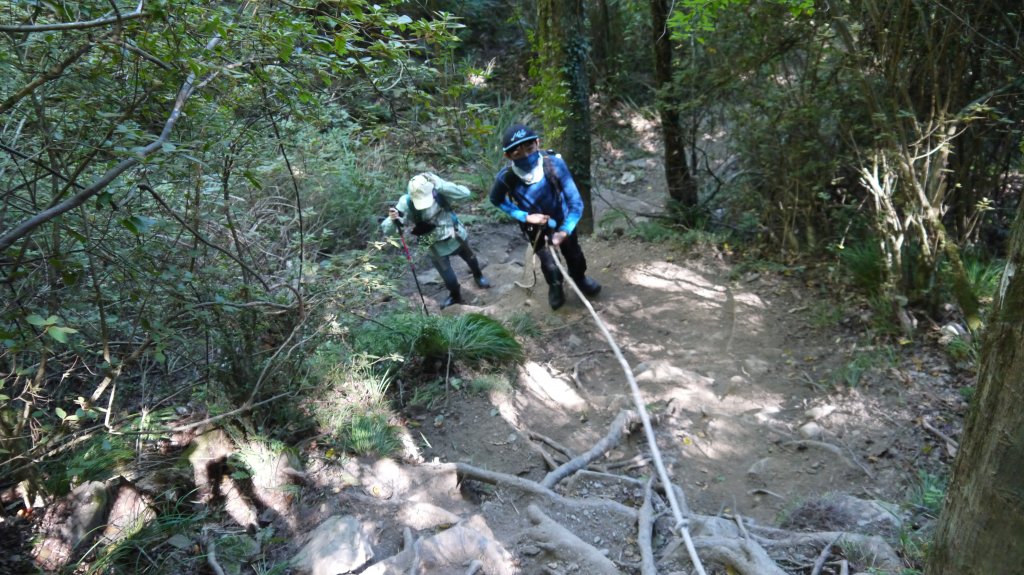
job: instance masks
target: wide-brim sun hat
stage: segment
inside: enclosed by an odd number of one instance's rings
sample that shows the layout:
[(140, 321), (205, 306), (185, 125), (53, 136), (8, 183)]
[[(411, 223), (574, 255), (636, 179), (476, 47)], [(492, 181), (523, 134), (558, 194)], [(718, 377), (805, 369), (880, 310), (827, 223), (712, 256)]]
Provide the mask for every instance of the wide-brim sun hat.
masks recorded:
[(521, 124), (514, 124), (505, 130), (502, 140), (502, 144), (503, 152), (508, 152), (512, 149), (521, 144), (529, 141), (539, 139), (539, 135), (528, 126)]
[(426, 174), (419, 174), (410, 179), (408, 186), (408, 190), (413, 206), (420, 211), (431, 207), (434, 203), (433, 193), (434, 183)]

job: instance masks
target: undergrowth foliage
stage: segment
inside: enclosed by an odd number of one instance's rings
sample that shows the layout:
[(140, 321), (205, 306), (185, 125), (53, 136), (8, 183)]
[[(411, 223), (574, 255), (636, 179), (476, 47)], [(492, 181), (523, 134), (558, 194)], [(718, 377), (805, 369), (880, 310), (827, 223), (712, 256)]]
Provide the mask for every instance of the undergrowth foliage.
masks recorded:
[(488, 369), (499, 370), (523, 359), (522, 346), (510, 330), (500, 321), (479, 313), (450, 316), (427, 315), (407, 312), (397, 312), (366, 323), (355, 330), (350, 347), (332, 344), (322, 345), (310, 358), (308, 378), (321, 393), (309, 409), (322, 432), (326, 432), (338, 447), (349, 453), (387, 455), (401, 447), (395, 422), (396, 380), (401, 377), (417, 383), (411, 393), (410, 403), (430, 403), (449, 386), (458, 388), (458, 378), (438, 378), (413, 371), (417, 369), (431, 371), (435, 362), (444, 363), (447, 375), (463, 367), (485, 367), (484, 372), (469, 388), (474, 391), (505, 390), (509, 385), (500, 376), (486, 373)]
[(390, 315), (368, 325), (356, 335), (355, 347), (373, 356), (388, 357), (393, 352), (430, 361), (443, 358), (474, 363), (489, 361), (499, 364), (520, 361), (523, 353), (522, 347), (510, 330), (498, 320), (479, 313), (462, 314), (454, 316), (433, 315), (429, 316), (407, 312)]

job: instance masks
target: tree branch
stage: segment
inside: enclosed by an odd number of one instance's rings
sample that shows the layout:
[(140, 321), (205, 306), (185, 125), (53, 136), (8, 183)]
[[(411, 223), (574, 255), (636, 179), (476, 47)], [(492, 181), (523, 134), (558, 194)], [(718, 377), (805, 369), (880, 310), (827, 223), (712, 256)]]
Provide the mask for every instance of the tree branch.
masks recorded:
[[(164, 125), (161, 134), (151, 143), (140, 150), (134, 157), (123, 160), (108, 171), (91, 185), (70, 198), (29, 218), (0, 236), (0, 252), (4, 251), (15, 242), (29, 234), (36, 228), (46, 222), (83, 204), (89, 199), (101, 191), (123, 173), (139, 164), (146, 158), (162, 148), (182, 114), (185, 103), (197, 88), (205, 83), (195, 84), (195, 73), (189, 75), (179, 90), (174, 106)], [(218, 35), (207, 44), (207, 50), (211, 50), (221, 41)]]
[(132, 20), (142, 18), (148, 16), (148, 14), (141, 12), (141, 4), (140, 9), (131, 13), (86, 21), (30, 25), (0, 25), (0, 32), (17, 33), (27, 33), (49, 31), (79, 30), (105, 26), (111, 24), (115, 24), (120, 23), (126, 20)]
[(68, 67), (81, 58), (96, 45), (92, 42), (87, 42), (71, 53), (63, 60), (54, 65), (44, 73), (0, 103), (0, 115), (4, 114), (12, 108), (21, 100), (30, 94), (44, 84), (61, 76)]

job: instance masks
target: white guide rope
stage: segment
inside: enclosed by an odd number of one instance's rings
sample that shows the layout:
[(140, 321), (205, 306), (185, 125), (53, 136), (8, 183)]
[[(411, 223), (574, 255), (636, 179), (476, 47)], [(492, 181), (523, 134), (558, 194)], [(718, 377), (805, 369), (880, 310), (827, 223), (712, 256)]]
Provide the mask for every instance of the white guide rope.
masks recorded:
[(563, 276), (563, 282), (571, 286), (576, 295), (589, 311), (597, 325), (607, 340), (614, 354), (622, 367), (630, 386), (635, 407), (643, 424), (645, 434), (660, 481), (663, 487), (675, 520), (675, 528), (681, 533), (692, 563), (699, 575), (706, 575), (705, 571), (692, 541), (688, 528), (688, 521), (684, 516), (675, 495), (672, 483), (664, 464), (658, 447), (649, 415), (647, 411), (638, 385), (633, 375), (632, 370), (606, 326), (587, 299), (569, 275), (562, 262), (560, 251), (549, 244), (556, 264)]

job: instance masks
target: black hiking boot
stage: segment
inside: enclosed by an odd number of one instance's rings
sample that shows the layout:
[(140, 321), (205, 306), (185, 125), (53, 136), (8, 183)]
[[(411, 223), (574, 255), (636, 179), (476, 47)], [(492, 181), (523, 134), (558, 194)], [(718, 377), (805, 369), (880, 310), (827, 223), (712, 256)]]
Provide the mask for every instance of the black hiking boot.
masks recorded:
[(492, 284), (481, 274), (479, 275), (474, 275), (474, 279), (477, 286), (481, 288), (486, 289), (490, 288)]
[(556, 310), (563, 306), (565, 302), (565, 297), (562, 282), (554, 283), (549, 285), (549, 292), (548, 296), (549, 304), (552, 310)]
[(457, 292), (450, 295), (440, 304), (440, 308), (443, 309), (448, 307), (452, 305), (460, 304), (464, 304), (461, 293)]
[(585, 296), (592, 297), (597, 295), (601, 292), (602, 287), (597, 281), (585, 275), (581, 280), (575, 280), (576, 285)]

